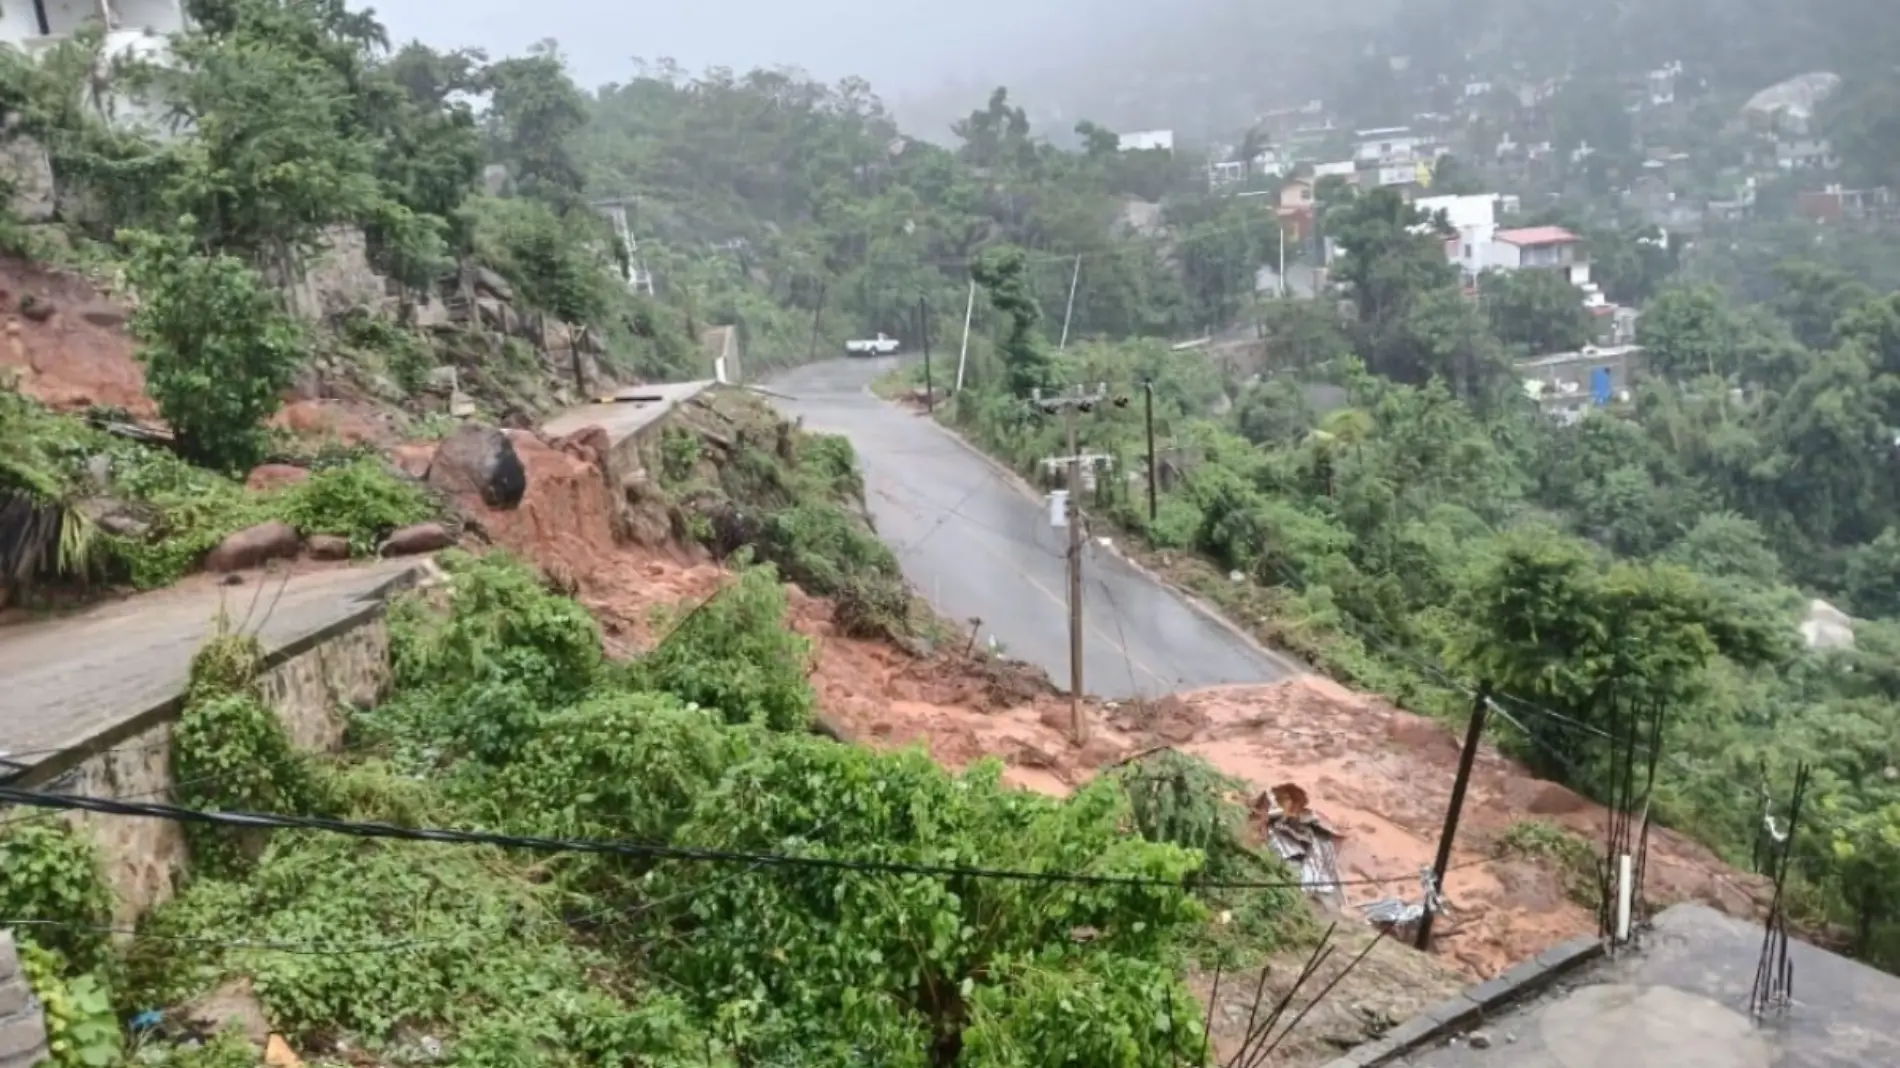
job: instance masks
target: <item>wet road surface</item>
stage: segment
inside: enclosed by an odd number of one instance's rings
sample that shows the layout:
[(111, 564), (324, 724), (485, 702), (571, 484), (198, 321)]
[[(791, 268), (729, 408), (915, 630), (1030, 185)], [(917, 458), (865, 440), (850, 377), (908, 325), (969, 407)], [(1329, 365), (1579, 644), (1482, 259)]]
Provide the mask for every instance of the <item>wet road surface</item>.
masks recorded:
[[(1066, 691), (1069, 678), (1065, 551), (1067, 530), (1051, 527), (1046, 508), (1003, 479), (989, 463), (928, 418), (880, 400), (868, 392), (869, 382), (895, 365), (892, 358), (823, 361), (779, 375), (761, 385), (779, 395), (772, 400), (785, 415), (802, 417), (808, 429), (845, 435), (853, 442), (864, 470), (867, 500), (879, 533), (897, 554), (908, 579), (951, 621), (980, 616), (982, 641), (994, 636), (1007, 655), (1036, 664)], [(1085, 690), (1108, 699), (1148, 697), (1210, 685), (1272, 681), (1300, 672), (1295, 662), (1263, 648), (1195, 611), (1180, 597), (1105, 550), (1093, 549), (1085, 556)]]

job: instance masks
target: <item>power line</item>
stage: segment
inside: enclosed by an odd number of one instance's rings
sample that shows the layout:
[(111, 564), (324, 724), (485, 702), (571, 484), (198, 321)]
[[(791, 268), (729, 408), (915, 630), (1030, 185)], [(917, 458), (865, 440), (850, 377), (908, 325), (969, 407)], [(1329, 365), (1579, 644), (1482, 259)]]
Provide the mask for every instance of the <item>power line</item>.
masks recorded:
[(0, 803), (55, 810), (74, 811), (253, 829), (306, 830), (365, 838), (430, 842), (455, 845), (484, 845), (546, 853), (577, 853), (710, 863), (739, 863), (767, 867), (801, 868), (859, 873), (1086, 885), (1166, 888), (1190, 890), (1239, 890), (1337, 887), (1390, 884), (1400, 877), (1313, 882), (1295, 881), (1204, 881), (1190, 877), (1178, 880), (1142, 877), (923, 864), (910, 862), (820, 857), (615, 840), (553, 838), (450, 829), (404, 827), (390, 824), (268, 813), (205, 811), (163, 804), (122, 801), (118, 799), (56, 794), (0, 787)]

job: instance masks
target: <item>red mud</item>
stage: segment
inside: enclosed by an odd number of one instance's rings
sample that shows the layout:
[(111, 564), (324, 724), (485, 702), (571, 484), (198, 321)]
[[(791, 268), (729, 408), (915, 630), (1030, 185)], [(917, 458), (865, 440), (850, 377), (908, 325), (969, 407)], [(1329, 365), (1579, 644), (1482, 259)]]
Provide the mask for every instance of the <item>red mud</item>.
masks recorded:
[(16, 375), (20, 392), (58, 411), (78, 411), (94, 405), (122, 408), (141, 421), (156, 420), (157, 407), (145, 393), (143, 369), (136, 358), (134, 341), (123, 331), (128, 312), (104, 297), (85, 279), (10, 257), (0, 258), (0, 331), (4, 331), (4, 343), (0, 343), (0, 367)]
[[(957, 649), (926, 658), (883, 643), (843, 638), (834, 631), (829, 603), (792, 590), (790, 623), (814, 641), (813, 683), (823, 717), (843, 734), (877, 746), (925, 745), (937, 760), (957, 769), (988, 755), (1005, 760), (1012, 783), (1063, 794), (1115, 760), (1156, 744), (1174, 744), (1263, 789), (1291, 781), (1303, 787), (1315, 808), (1345, 835), (1339, 852), (1342, 879), (1390, 879), (1388, 884), (1351, 888), (1349, 905), (1392, 894), (1416, 895), (1418, 870), (1430, 862), (1455, 767), (1458, 741), (1441, 726), (1314, 676), (1267, 686), (1221, 688), (1181, 694), (1140, 710), (1087, 704), (1093, 737), (1080, 749), (1067, 741), (1068, 703), (1044, 680)], [(702, 552), (673, 545), (639, 545), (619, 536), (618, 493), (596, 462), (595, 450), (511, 432), (529, 476), (526, 498), (512, 511), (461, 502), (490, 542), (533, 560), (577, 595), (602, 623), (612, 653), (628, 655), (653, 642), (656, 616), (712, 594), (729, 577)], [(1594, 930), (1594, 917), (1566, 896), (1563, 873), (1525, 860), (1494, 860), (1489, 847), (1514, 821), (1547, 818), (1598, 842), (1603, 838), (1605, 811), (1486, 749), (1477, 764), (1448, 884), (1449, 912), (1437, 927), (1440, 960), (1470, 977), (1487, 977), (1565, 937)], [(23, 392), (57, 408), (116, 405), (145, 420), (156, 415), (119, 311), (81, 281), (12, 260), (0, 260), (0, 368), (14, 368)], [(1647, 884), (1653, 903), (1694, 898), (1731, 912), (1753, 913), (1757, 880), (1724, 867), (1706, 848), (1665, 831), (1653, 840)], [(348, 400), (290, 403), (278, 424), (349, 441), (386, 441), (387, 419)], [(426, 465), (427, 445), (398, 447), (405, 468)]]
[[(1349, 888), (1348, 908), (1391, 895), (1417, 896), (1419, 870), (1431, 863), (1456, 764), (1459, 741), (1442, 726), (1316, 676), (1264, 686), (1218, 688), (1176, 695), (1144, 709), (1086, 706), (1093, 725), (1089, 745), (1077, 749), (1067, 740), (1068, 702), (1043, 680), (1024, 680), (1013, 668), (955, 650), (926, 658), (884, 643), (843, 638), (834, 632), (830, 604), (791, 588), (791, 624), (816, 644), (812, 681), (825, 719), (843, 734), (877, 746), (924, 745), (941, 764), (958, 769), (988, 755), (1005, 760), (1008, 780), (1027, 788), (1062, 794), (1116, 760), (1155, 744), (1173, 744), (1262, 789), (1290, 781), (1306, 789), (1314, 807), (1345, 835), (1340, 848), (1341, 878), (1390, 881)], [(516, 431), (515, 443), (529, 471), (529, 495), (514, 512), (479, 512), (491, 538), (571, 580), (618, 652), (632, 651), (652, 642), (654, 614), (705, 598), (727, 577), (698, 551), (631, 545), (615, 540), (611, 491), (586, 450), (565, 450)], [(1443, 961), (1469, 977), (1486, 978), (1562, 939), (1595, 930), (1595, 916), (1566, 896), (1563, 873), (1523, 859), (1496, 859), (1490, 849), (1499, 835), (1522, 818), (1547, 818), (1598, 842), (1604, 837), (1605, 811), (1555, 784), (1539, 780), (1487, 746), (1477, 762), (1447, 888), (1449, 911), (1436, 930)], [(1731, 912), (1752, 913), (1751, 879), (1725, 867), (1710, 851), (1671, 831), (1653, 838), (1647, 886), (1654, 903), (1696, 899)]]

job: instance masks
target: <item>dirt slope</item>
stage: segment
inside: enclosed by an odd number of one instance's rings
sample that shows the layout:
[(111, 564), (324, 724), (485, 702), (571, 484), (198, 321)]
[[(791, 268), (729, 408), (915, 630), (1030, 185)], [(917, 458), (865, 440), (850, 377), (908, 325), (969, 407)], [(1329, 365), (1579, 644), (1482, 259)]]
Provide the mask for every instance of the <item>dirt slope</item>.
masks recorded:
[[(846, 736), (881, 747), (920, 744), (951, 768), (994, 754), (1008, 763), (1011, 782), (1051, 793), (1064, 793), (1118, 759), (1157, 743), (1193, 751), (1260, 789), (1292, 781), (1344, 835), (1340, 852), (1342, 878), (1389, 880), (1348, 894), (1349, 922), (1357, 923), (1356, 905), (1390, 894), (1416, 895), (1418, 869), (1430, 862), (1455, 767), (1457, 740), (1440, 726), (1318, 678), (1187, 693), (1144, 708), (1088, 706), (1095, 726), (1089, 746), (1073, 748), (1065, 738), (1069, 704), (1046, 681), (954, 648), (932, 656), (837, 635), (828, 603), (793, 590), (791, 623), (817, 643), (812, 679), (825, 719)], [(727, 577), (704, 553), (649, 536), (644, 544), (628, 540), (613, 486), (590, 449), (511, 432), (529, 472), (528, 496), (516, 510), (498, 513), (464, 501), (489, 541), (538, 562), (599, 617), (613, 651), (624, 656), (652, 643), (655, 612), (708, 597)], [(1601, 841), (1605, 812), (1561, 787), (1541, 781), (1487, 747), (1479, 761), (1448, 886), (1450, 912), (1439, 928), (1439, 959), (1465, 977), (1484, 978), (1566, 936), (1594, 930), (1594, 917), (1565, 894), (1565, 873), (1535, 862), (1494, 859), (1490, 848), (1505, 829), (1522, 818), (1546, 818)], [(0, 306), (8, 343), (0, 347), (0, 368), (13, 368), (28, 394), (62, 407), (109, 403), (145, 417), (154, 413), (119, 313), (79, 282), (0, 259)], [(1705, 848), (1665, 831), (1654, 842), (1648, 890), (1656, 904), (1693, 897), (1732, 912), (1752, 912), (1758, 881), (1725, 868)], [(25, 294), (55, 307), (42, 321), (17, 312)], [(1413, 977), (1414, 994), (1432, 985)]]
[(144, 391), (144, 372), (135, 357), (135, 346), (123, 329), (128, 313), (81, 278), (11, 257), (0, 257), (0, 330), (4, 330), (4, 343), (0, 343), (0, 377), (12, 377), (23, 394), (61, 412), (79, 410), (95, 405), (122, 408), (138, 419), (156, 418), (156, 407)]
[[(1349, 888), (1346, 911), (1387, 896), (1418, 897), (1418, 872), (1431, 863), (1456, 764), (1459, 740), (1438, 724), (1315, 676), (1264, 686), (1225, 687), (1181, 694), (1145, 708), (1089, 706), (1094, 727), (1089, 744), (1078, 750), (1067, 741), (1068, 702), (1045, 681), (955, 649), (928, 657), (884, 644), (843, 638), (833, 631), (830, 604), (791, 589), (792, 623), (818, 645), (812, 677), (826, 721), (848, 736), (881, 747), (923, 744), (942, 764), (957, 768), (992, 754), (1005, 760), (1013, 783), (1063, 794), (1109, 764), (1147, 747), (1166, 743), (1197, 754), (1262, 791), (1288, 781), (1305, 788), (1316, 808), (1342, 833), (1341, 878), (1381, 882)], [(1565, 894), (1566, 874), (1544, 863), (1492, 856), (1497, 837), (1520, 819), (1548, 819), (1597, 842), (1603, 840), (1606, 812), (1558, 785), (1540, 780), (1487, 746), (1476, 769), (1447, 888), (1450, 912), (1439, 925), (1438, 950), (1445, 962), (1471, 979), (1486, 978), (1566, 937), (1595, 930), (1595, 915)], [(621, 653), (649, 644), (654, 611), (705, 598), (725, 579), (703, 552), (615, 540), (611, 492), (590, 456), (515, 431), (516, 445), (529, 469), (529, 496), (514, 513), (484, 513), (483, 523), (493, 539), (569, 577)], [(1654, 902), (1697, 899), (1735, 913), (1750, 912), (1752, 879), (1726, 868), (1708, 850), (1679, 835), (1663, 831), (1653, 839), (1648, 888)]]

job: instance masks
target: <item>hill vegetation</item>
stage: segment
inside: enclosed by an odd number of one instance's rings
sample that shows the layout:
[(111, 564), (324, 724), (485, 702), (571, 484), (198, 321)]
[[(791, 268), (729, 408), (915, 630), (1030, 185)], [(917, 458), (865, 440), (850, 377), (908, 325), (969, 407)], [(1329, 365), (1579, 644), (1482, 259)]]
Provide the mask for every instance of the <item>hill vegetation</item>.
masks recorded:
[[(1424, 222), (1393, 195), (1321, 188), (1321, 226), (1349, 250), (1336, 275), (1351, 305), (1255, 299), (1255, 272), (1277, 253), (1277, 231), (1256, 201), (1203, 197), (1167, 152), (1120, 152), (1111, 131), (1079, 124), (1077, 152), (1051, 148), (1003, 89), (957, 123), (955, 148), (906, 138), (864, 83), (821, 86), (789, 71), (687, 73), (660, 63), (592, 93), (572, 83), (552, 42), (505, 60), (387, 43), (377, 23), (330, 0), (200, 0), (170, 68), (137, 72), (187, 122), (191, 136), (153, 139), (104, 122), (80, 94), (99, 41), (73, 41), (42, 63), (0, 59), (0, 112), (46, 148), (69, 201), (52, 228), (6, 227), (13, 249), (123, 281), (139, 300), (131, 326), (175, 456), (0, 395), (6, 573), (87, 573), (103, 559), (140, 585), (170, 582), (236, 517), (273, 517), (365, 544), (435, 504), (361, 455), (309, 458), (317, 477), (280, 495), (245, 494), (233, 479), (274, 450), (265, 426), (299, 367), (331, 355), (413, 385), (441, 362), (494, 371), (508, 355), (452, 356), (406, 323), (356, 315), (308, 323), (278, 293), (342, 225), (362, 229), (375, 267), (417, 295), (477, 266), (499, 275), (527, 309), (603, 336), (606, 364), (624, 378), (697, 377), (701, 328), (735, 326), (749, 373), (813, 357), (874, 330), (945, 347), (974, 309), (966, 386), (943, 417), (1022, 468), (1057, 450), (1057, 428), (1023, 401), (1033, 389), (1101, 381), (1137, 402), (1090, 416), (1087, 443), (1129, 474), (1146, 461), (1140, 393), (1150, 388), (1171, 474), (1152, 511), (1135, 479), (1105, 477), (1090, 506), (1186, 580), (1330, 672), (1426, 712), (1461, 716), (1481, 684), (1498, 697), (1498, 735), (1543, 773), (1601, 798), (1631, 709), (1661, 708), (1658, 816), (1744, 859), (1760, 840), (1762, 803), (1812, 762), (1819, 798), (1798, 845), (1801, 920), (1874, 964), (1900, 968), (1900, 675), (1900, 499), (1893, 476), (1900, 379), (1900, 302), (1887, 281), (1803, 256), (1721, 289), (1620, 233), (1616, 259), (1656, 375), (1629, 402), (1559, 427), (1525, 402), (1511, 357), (1579, 337), (1573, 310), (1515, 279), (1468, 301)], [(789, 857), (1138, 876), (1155, 882), (1049, 884), (838, 869), (355, 841), (304, 831), (193, 833), (194, 878), (121, 955), (107, 941), (108, 903), (84, 841), (41, 820), (8, 824), (0, 838), (0, 915), (33, 918), (26, 962), (63, 1038), (59, 1064), (237, 1065), (254, 1055), (237, 1041), (124, 1040), (115, 1017), (244, 981), (304, 1049), (342, 1061), (357, 1051), (459, 1064), (1155, 1065), (1191, 1058), (1201, 1010), (1185, 978), (1211, 947), (1251, 958), (1308, 933), (1290, 892), (1249, 895), (1244, 937), (1223, 934), (1228, 906), (1186, 885), (1191, 874), (1278, 883), (1279, 866), (1241, 843), (1229, 785), (1208, 774), (1177, 812), (1140, 809), (1113, 775), (1058, 801), (1003, 788), (995, 765), (952, 776), (916, 753), (880, 754), (811, 737), (810, 650), (786, 628), (783, 577), (837, 599), (864, 634), (904, 630), (895, 564), (844, 511), (863, 490), (852, 456), (834, 442), (751, 449), (709, 485), (686, 439), (667, 442), (666, 492), (708, 506), (687, 520), (694, 540), (762, 557), (639, 658), (609, 661), (589, 614), (504, 557), (449, 557), (447, 588), (395, 612), (396, 694), (353, 719), (349, 752), (330, 762), (294, 753), (253, 687), (254, 649), (227, 635), (201, 657), (174, 754), (186, 804)], [(91, 556), (84, 481), (102, 451), (156, 513)], [(1808, 648), (1798, 624), (1817, 595), (1860, 615), (1853, 649)], [(1236, 327), (1266, 340), (1265, 365), (1238, 368), (1168, 343)], [(624, 246), (591, 205), (630, 202), (639, 247)], [(627, 285), (634, 266), (657, 279), (651, 295)]]
[[(1503, 337), (1456, 289), (1429, 239), (1406, 231), (1418, 219), (1387, 193), (1333, 203), (1326, 226), (1356, 238), (1341, 273), (1357, 311), (1341, 323), (1310, 304), (1270, 303), (1261, 313), (1275, 361), (1267, 376), (1242, 383), (1213, 363), (1152, 342), (1088, 343), (1057, 354), (1036, 329), (1007, 335), (999, 359), (943, 412), (966, 433), (1023, 469), (1062, 451), (1060, 426), (1020, 402), (1025, 382), (1112, 382), (1136, 403), (1090, 416), (1085, 441), (1131, 477), (1101, 478), (1094, 505), (1149, 549), (1187, 551), (1212, 565), (1181, 577), (1336, 675), (1420, 708), (1462, 718), (1479, 683), (1491, 683), (1503, 706), (1502, 732), (1533, 768), (1600, 798), (1612, 789), (1613, 742), (1635, 705), (1666, 705), (1661, 731), (1638, 744), (1662, 749), (1656, 814), (1724, 849), (1739, 863), (1757, 850), (1762, 796), (1785, 792), (1797, 762), (1814, 763), (1822, 799), (1800, 851), (1809, 929), (1839, 924), (1850, 950), (1892, 967), (1895, 907), (1867, 876), (1892, 862), (1893, 746), (1900, 723), (1900, 694), (1883, 680), (1900, 635), (1889, 587), (1896, 528), (1894, 365), (1889, 328), (1900, 302), (1819, 264), (1788, 262), (1773, 304), (1738, 308), (1721, 290), (1685, 279), (1664, 284), (1640, 324), (1655, 376), (1626, 403), (1563, 427), (1522, 400)], [(1843, 603), (1860, 618), (1851, 650), (1804, 646), (1799, 628), (1815, 595)], [(1145, 496), (1142, 388), (1153, 383), (1157, 442), (1179, 471), (1150, 514)], [(987, 282), (1006, 296), (1019, 266)]]

